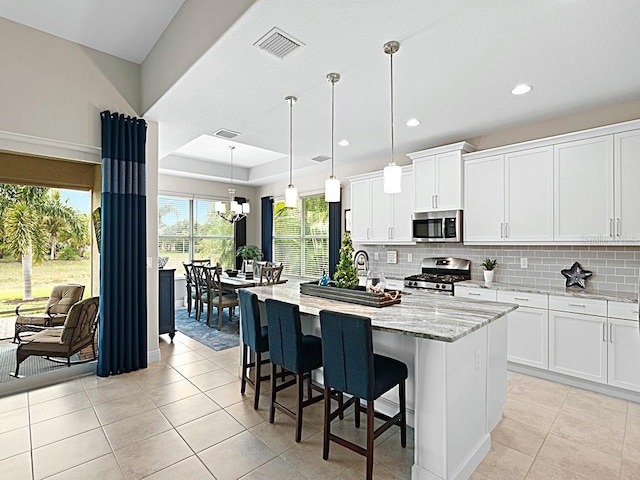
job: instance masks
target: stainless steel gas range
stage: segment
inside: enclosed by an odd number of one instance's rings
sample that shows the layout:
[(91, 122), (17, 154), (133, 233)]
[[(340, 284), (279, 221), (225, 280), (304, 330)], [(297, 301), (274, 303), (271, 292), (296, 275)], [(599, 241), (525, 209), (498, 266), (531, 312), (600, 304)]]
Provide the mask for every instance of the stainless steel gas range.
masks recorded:
[(423, 259), (421, 266), (422, 273), (420, 274), (405, 277), (404, 282), (405, 287), (430, 290), (436, 292), (452, 295), (454, 294), (454, 283), (460, 281), (469, 280), (471, 277), (471, 261), (469, 260), (451, 257), (429, 257)]

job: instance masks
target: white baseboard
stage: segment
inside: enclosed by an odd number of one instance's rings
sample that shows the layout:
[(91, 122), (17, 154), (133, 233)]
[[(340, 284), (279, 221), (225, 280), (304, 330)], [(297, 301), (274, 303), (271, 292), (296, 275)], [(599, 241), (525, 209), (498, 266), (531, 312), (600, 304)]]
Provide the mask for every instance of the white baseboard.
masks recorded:
[(149, 350), (147, 354), (147, 360), (149, 364), (152, 363), (159, 362), (161, 359), (161, 353), (160, 349), (157, 349), (153, 350)]

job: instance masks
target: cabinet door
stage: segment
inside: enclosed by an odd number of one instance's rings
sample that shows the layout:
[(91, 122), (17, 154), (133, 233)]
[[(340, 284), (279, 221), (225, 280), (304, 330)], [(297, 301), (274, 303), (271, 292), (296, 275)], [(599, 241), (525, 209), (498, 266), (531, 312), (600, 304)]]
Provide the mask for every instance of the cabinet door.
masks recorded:
[(496, 301), (497, 295), (496, 290), (484, 288), (472, 287), (468, 287), (454, 286), (454, 295), (457, 297), (468, 298), (478, 300), (492, 301)]
[(507, 347), (508, 353), (507, 357), (508, 361), (544, 369), (548, 368), (548, 310), (521, 307), (508, 315), (508, 336)]
[(638, 335), (638, 323), (634, 321), (628, 321), (609, 318), (608, 378), (608, 383), (611, 385), (631, 390), (640, 391), (640, 352), (640, 335)]
[(456, 210), (462, 208), (462, 172), (461, 153), (458, 151), (442, 154), (437, 156), (436, 171), (436, 194), (435, 205), (437, 210)]
[(383, 179), (381, 175), (380, 177), (371, 180), (371, 195), (370, 206), (371, 212), (370, 235), (370, 240), (377, 242), (385, 242), (389, 243), (392, 234), (391, 230), (392, 224), (392, 207), (393, 195), (384, 193), (383, 186)]
[(366, 242), (370, 236), (371, 206), (371, 201), (370, 180), (360, 180), (351, 183), (351, 202), (352, 230), (351, 234), (353, 242), (358, 243)]
[(414, 175), (415, 207), (415, 211), (430, 211), (435, 209), (436, 181), (436, 156), (428, 156), (430, 157), (421, 158), (413, 162)]
[(606, 318), (594, 316), (559, 312), (551, 310), (549, 314), (549, 370), (605, 384), (607, 380), (607, 345)]
[(414, 209), (413, 203), (414, 199), (414, 180), (413, 171), (408, 171), (403, 171), (401, 187), (401, 193), (393, 194), (393, 221), (391, 233), (391, 238), (393, 242), (412, 242), (412, 213)]
[(613, 189), (613, 136), (604, 136), (556, 145), (554, 146), (554, 240), (559, 241), (614, 240)]
[(616, 240), (620, 242), (629, 243), (640, 240), (640, 216), (637, 209), (640, 204), (640, 130), (615, 135), (614, 164), (615, 188), (615, 226)]
[(510, 241), (553, 241), (553, 147), (546, 147), (505, 154), (505, 240)]
[(503, 241), (504, 223), (504, 182), (503, 155), (494, 156), (466, 161), (464, 179), (465, 190), (464, 229), (463, 234), (465, 242), (469, 241), (498, 242)]

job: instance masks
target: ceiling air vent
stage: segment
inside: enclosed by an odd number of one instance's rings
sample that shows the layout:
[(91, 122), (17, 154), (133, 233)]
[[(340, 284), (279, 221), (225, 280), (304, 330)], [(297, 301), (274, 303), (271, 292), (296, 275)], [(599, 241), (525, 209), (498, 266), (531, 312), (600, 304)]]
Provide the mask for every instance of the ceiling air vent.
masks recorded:
[(282, 60), (294, 51), (305, 45), (279, 29), (275, 27), (253, 44), (264, 51)]
[(320, 156), (313, 157), (311, 160), (319, 163), (324, 162), (331, 159), (331, 157), (323, 155), (318, 155)]
[(239, 135), (241, 133), (230, 130), (222, 128), (214, 132), (213, 135), (214, 136), (227, 139), (231, 139)]

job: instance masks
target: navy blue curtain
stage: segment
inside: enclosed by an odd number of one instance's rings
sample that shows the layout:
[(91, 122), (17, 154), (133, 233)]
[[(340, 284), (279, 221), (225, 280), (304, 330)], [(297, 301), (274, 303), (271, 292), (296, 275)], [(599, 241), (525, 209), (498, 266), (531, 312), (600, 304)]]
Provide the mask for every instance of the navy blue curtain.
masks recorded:
[(261, 247), (263, 254), (263, 260), (269, 261), (273, 261), (272, 254), (273, 224), (273, 197), (267, 197), (261, 197), (261, 222), (262, 226), (261, 231)]
[(146, 124), (143, 120), (105, 111), (101, 113), (102, 129), (102, 195), (101, 200), (102, 222), (101, 229), (102, 233), (100, 267), (100, 313), (98, 375), (103, 377), (147, 367), (147, 325), (146, 236), (145, 157)]
[[(242, 246), (246, 246), (246, 217), (241, 220), (234, 223), (234, 256), (236, 250)], [(235, 257), (235, 268), (239, 270), (241, 269), (243, 260), (241, 257)], [(242, 197), (236, 197), (233, 199), (241, 204), (246, 202), (246, 198)]]
[(333, 202), (329, 203), (329, 237), (328, 241), (329, 249), (329, 276), (333, 278), (339, 259), (339, 252), (341, 245), (341, 238), (342, 212), (341, 201), (339, 202)]

